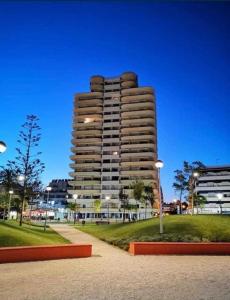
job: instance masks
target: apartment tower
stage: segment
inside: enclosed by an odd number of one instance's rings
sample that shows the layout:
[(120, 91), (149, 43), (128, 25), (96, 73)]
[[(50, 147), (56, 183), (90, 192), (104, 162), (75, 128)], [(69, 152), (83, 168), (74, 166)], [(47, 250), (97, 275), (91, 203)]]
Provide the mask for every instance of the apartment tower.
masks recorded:
[(152, 87), (138, 87), (137, 75), (132, 72), (126, 72), (117, 77), (92, 76), (90, 80), (90, 92), (76, 94), (74, 104), (74, 112), (72, 148), (71, 160), (73, 161), (70, 166), (74, 170), (70, 174), (73, 179), (70, 183), (72, 187), (68, 194), (78, 194), (78, 202), (89, 212), (94, 200), (101, 200), (104, 204), (108, 199), (113, 204), (112, 208), (116, 209), (120, 207), (119, 196), (119, 192), (122, 186), (131, 199), (132, 197), (130, 186), (135, 179), (139, 179), (143, 180), (145, 184), (151, 184), (154, 188), (154, 192), (157, 196), (158, 185), (157, 174), (154, 164), (157, 158), (157, 139), (155, 97)]

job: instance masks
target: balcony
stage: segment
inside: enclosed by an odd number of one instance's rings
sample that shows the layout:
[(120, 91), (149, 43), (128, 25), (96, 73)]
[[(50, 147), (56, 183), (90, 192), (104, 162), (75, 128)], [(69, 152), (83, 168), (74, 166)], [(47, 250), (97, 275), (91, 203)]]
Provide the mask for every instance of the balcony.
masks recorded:
[(94, 129), (101, 129), (102, 127), (102, 121), (100, 122), (93, 122), (83, 123), (85, 122), (81, 123), (77, 122), (74, 127), (75, 128), (78, 130), (82, 130), (83, 128), (83, 130)]
[(77, 115), (93, 114), (98, 114), (102, 113), (103, 109), (104, 108), (95, 106), (93, 107), (89, 107), (77, 108), (76, 107), (74, 111), (78, 114)]
[(154, 176), (152, 177), (156, 176), (156, 172), (153, 170), (130, 170), (122, 171), (121, 169), (121, 176), (135, 176), (140, 177), (144, 175), (145, 176)]
[[(74, 138), (76, 139), (72, 139), (71, 141), (73, 145), (85, 145), (87, 146), (92, 144), (99, 145), (102, 143), (102, 139), (100, 138), (88, 138), (86, 139), (82, 138), (84, 139)], [(76, 134), (77, 136), (77, 133)]]
[(208, 191), (211, 192), (230, 192), (230, 185), (227, 185), (223, 186), (197, 186), (195, 190), (198, 192)]
[[(132, 184), (134, 180), (132, 179), (126, 180), (128, 179), (121, 179), (121, 185), (124, 186), (128, 186)], [(143, 183), (146, 185), (151, 185), (155, 182), (157, 182), (153, 179), (142, 179)]]
[(121, 92), (122, 96), (128, 96), (143, 95), (148, 94), (152, 95), (154, 92), (152, 88), (153, 87), (139, 87), (137, 88), (123, 89)]
[(89, 107), (95, 107), (99, 106), (99, 107), (101, 106), (102, 108), (103, 104), (103, 100), (102, 99), (98, 99), (84, 100), (80, 100), (78, 99), (76, 103), (75, 101), (75, 108), (78, 107), (78, 108)]
[(121, 113), (121, 117), (123, 120), (126, 119), (136, 119), (150, 117), (154, 118), (155, 112), (154, 114), (153, 110), (136, 110), (138, 111), (133, 111), (123, 112)]
[(121, 97), (121, 102), (122, 104), (131, 103), (149, 102), (154, 102), (155, 100), (153, 95), (149, 94), (145, 94), (145, 95), (127, 96), (125, 96)]
[(91, 121), (87, 123), (94, 122), (102, 122), (102, 114), (87, 114), (87, 113), (83, 115), (76, 115), (73, 120), (74, 121), (73, 123), (73, 127), (75, 127), (77, 123), (83, 123), (87, 120), (89, 120)]
[[(79, 197), (81, 196), (90, 195), (88, 196), (95, 195), (93, 196), (97, 195), (100, 195), (100, 189), (96, 190), (89, 190), (78, 189), (71, 191), (75, 194), (76, 193)], [(78, 201), (80, 201), (83, 199), (78, 199)], [(70, 191), (67, 192), (71, 193)]]
[(155, 156), (156, 158), (156, 153), (152, 152), (142, 152), (138, 153), (138, 152), (136, 153), (121, 153), (121, 159), (130, 158), (136, 157), (141, 158), (149, 158), (149, 160), (154, 160)]
[(100, 130), (96, 130), (92, 129), (90, 130), (85, 130), (79, 131), (77, 132), (77, 136), (88, 137), (94, 136), (96, 137), (100, 137), (102, 135), (102, 131)]
[(70, 186), (74, 186), (73, 187), (81, 185), (82, 186), (87, 186), (96, 185), (94, 186), (99, 188), (97, 189), (99, 189), (101, 185), (101, 181), (100, 179), (96, 180), (94, 177), (94, 180), (74, 180), (70, 182), (69, 181)]
[(103, 98), (103, 93), (101, 92), (91, 92), (87, 93), (77, 93), (75, 96), (75, 100), (78, 101), (78, 99), (81, 100), (85, 100), (98, 99)]
[(147, 126), (145, 127), (138, 127), (122, 128), (121, 130), (121, 134), (123, 135), (127, 135), (125, 134), (129, 135), (131, 133), (137, 133), (137, 132), (141, 134), (143, 133), (144, 134), (152, 133), (156, 133), (156, 130), (154, 126)]
[(68, 174), (72, 177), (80, 176), (81, 177), (96, 177), (100, 178), (101, 176), (101, 172), (91, 171), (86, 172), (82, 172), (78, 171), (79, 172), (71, 172)]
[(121, 137), (121, 141), (122, 143), (126, 143), (130, 141), (142, 141), (156, 139), (152, 136), (154, 135), (139, 135), (137, 136), (125, 136)]
[(69, 166), (74, 169), (78, 168), (80, 169), (95, 168), (99, 168), (101, 167), (101, 163), (92, 162), (90, 163), (71, 163)]
[(226, 181), (224, 180), (228, 181), (229, 180), (230, 182), (230, 174), (228, 175), (218, 175), (214, 174), (216, 175), (207, 175), (209, 176), (201, 175), (202, 176), (198, 177), (198, 181), (208, 181), (206, 182), (211, 181)]
[(150, 118), (146, 118), (130, 119), (124, 119), (121, 121), (121, 125), (122, 129), (124, 127), (136, 127), (141, 126), (139, 127), (148, 126), (155, 126), (154, 118), (153, 116)]
[(122, 112), (134, 111), (139, 110), (144, 110), (148, 109), (151, 110), (155, 110), (155, 106), (154, 106), (153, 102), (142, 102), (140, 103), (136, 103), (122, 104), (121, 109)]
[(79, 155), (72, 155), (71, 154), (70, 159), (75, 161), (88, 160), (96, 160), (101, 161), (101, 155), (93, 154), (87, 154), (81, 155), (77, 154)]
[(148, 149), (152, 148), (152, 149), (156, 150), (156, 147), (154, 143), (147, 143), (143, 144), (131, 144), (121, 145), (121, 150), (128, 149), (133, 149), (135, 153), (135, 149), (138, 149), (140, 151), (142, 149)]
[(139, 167), (150, 166), (154, 167), (155, 165), (154, 161), (153, 160), (145, 161), (141, 161), (137, 160), (139, 161), (130, 161), (126, 162), (122, 161), (121, 164), (122, 169), (128, 167), (135, 167), (135, 166)]
[(93, 146), (85, 146), (71, 147), (71, 151), (75, 153), (84, 152), (84, 153), (89, 152), (93, 153), (96, 152), (100, 154), (101, 152), (101, 146), (96, 146), (97, 145)]

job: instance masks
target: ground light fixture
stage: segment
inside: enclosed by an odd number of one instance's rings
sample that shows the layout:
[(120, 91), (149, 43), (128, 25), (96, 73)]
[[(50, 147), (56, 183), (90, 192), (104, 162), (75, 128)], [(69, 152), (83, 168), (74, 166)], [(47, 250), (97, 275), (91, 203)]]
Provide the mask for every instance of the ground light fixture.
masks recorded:
[(2, 141), (0, 141), (0, 153), (1, 153), (5, 152), (7, 148), (6, 144)]
[(47, 223), (47, 209), (49, 198), (49, 193), (52, 189), (49, 185), (48, 187), (47, 185), (46, 190), (48, 193), (46, 203), (46, 211), (45, 218), (44, 231), (46, 231)]
[(155, 167), (157, 168), (158, 174), (158, 192), (159, 196), (160, 210), (160, 234), (163, 234), (163, 221), (162, 204), (161, 190), (160, 175), (160, 169), (163, 168), (164, 164), (163, 161), (159, 160), (158, 159), (155, 163)]

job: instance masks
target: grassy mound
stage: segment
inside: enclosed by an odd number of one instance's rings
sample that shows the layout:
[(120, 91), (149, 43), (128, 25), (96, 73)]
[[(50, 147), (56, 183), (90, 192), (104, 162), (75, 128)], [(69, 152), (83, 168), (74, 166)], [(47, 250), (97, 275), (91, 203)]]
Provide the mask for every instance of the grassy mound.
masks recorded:
[(103, 225), (87, 224), (83, 226), (76, 226), (77, 228), (102, 240), (126, 250), (127, 250), (130, 242), (133, 241), (161, 241), (174, 242), (172, 241), (181, 242), (198, 242), (202, 241), (207, 242), (230, 242), (230, 216), (210, 215), (196, 215), (192, 216), (188, 215), (177, 215), (173, 216), (166, 216), (163, 221), (164, 227), (164, 233), (162, 237), (159, 233), (159, 219), (157, 218), (144, 221), (140, 221), (135, 223), (117, 224)]
[(49, 228), (48, 227), (45, 233), (43, 227), (39, 226), (35, 226), (24, 224), (21, 228), (16, 222), (12, 221), (0, 221), (0, 247), (23, 246), (38, 245), (61, 244), (69, 244), (70, 242), (62, 237), (57, 233)]

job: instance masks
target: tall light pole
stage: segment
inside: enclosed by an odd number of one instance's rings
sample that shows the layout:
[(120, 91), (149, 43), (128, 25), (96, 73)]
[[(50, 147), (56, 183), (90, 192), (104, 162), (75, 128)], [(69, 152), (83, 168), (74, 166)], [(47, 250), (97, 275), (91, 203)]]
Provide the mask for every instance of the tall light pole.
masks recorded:
[(157, 167), (158, 175), (158, 191), (159, 195), (160, 209), (160, 234), (163, 234), (163, 221), (162, 204), (161, 190), (160, 175), (160, 169), (164, 166), (163, 161), (159, 160), (157, 160), (155, 164), (156, 169)]
[(10, 219), (10, 215), (11, 203), (11, 198), (13, 194), (13, 190), (9, 190), (9, 197), (8, 210), (8, 221)]
[(20, 217), (20, 221), (19, 225), (22, 226), (23, 217), (23, 213), (25, 200), (26, 184), (26, 176), (24, 175), (18, 175), (17, 178), (18, 183), (20, 184), (23, 190), (22, 191), (22, 201), (21, 210)]
[(222, 193), (218, 193), (217, 196), (217, 197), (219, 200), (220, 210), (220, 214), (222, 214), (222, 205), (221, 201), (223, 197), (223, 194)]
[(77, 194), (73, 194), (73, 198), (75, 201), (75, 206), (74, 219), (74, 224), (76, 224), (76, 209), (77, 203), (76, 203), (78, 196)]
[(0, 153), (1, 153), (5, 152), (7, 148), (6, 144), (2, 141), (0, 141)]
[(46, 231), (47, 223), (47, 209), (49, 198), (49, 192), (53, 189), (49, 186), (47, 186), (46, 190), (48, 194), (47, 196), (46, 205), (46, 211), (45, 218), (44, 231)]
[(107, 204), (107, 211), (108, 217), (107, 218), (109, 224), (109, 206), (110, 196), (106, 196)]
[[(197, 196), (196, 187), (196, 183), (199, 176), (199, 173), (196, 171), (192, 173), (193, 177), (194, 188), (192, 192), (192, 216), (194, 213), (194, 191), (196, 194), (196, 198)], [(197, 202), (197, 199), (196, 200)], [(198, 211), (197, 212), (198, 214)]]

